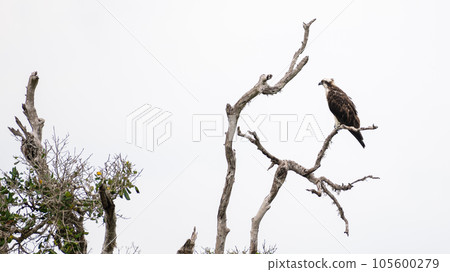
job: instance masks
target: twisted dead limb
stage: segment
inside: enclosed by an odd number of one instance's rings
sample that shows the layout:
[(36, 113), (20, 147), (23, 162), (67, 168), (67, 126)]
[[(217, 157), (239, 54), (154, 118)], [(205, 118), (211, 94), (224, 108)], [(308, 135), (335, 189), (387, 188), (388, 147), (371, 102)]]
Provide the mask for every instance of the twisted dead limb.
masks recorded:
[(29, 164), (36, 168), (40, 179), (43, 180), (48, 180), (49, 175), (48, 168), (45, 158), (45, 151), (42, 145), (42, 131), (45, 121), (43, 118), (39, 118), (34, 103), (35, 92), (39, 79), (36, 71), (31, 73), (27, 86), (25, 103), (22, 106), (23, 112), (32, 128), (32, 132), (28, 132), (26, 128), (16, 116), (15, 120), (20, 129), (20, 130), (8, 127), (11, 132), (17, 137), (21, 139), (21, 150), (25, 158)]
[(320, 197), (324, 193), (331, 198), (338, 209), (339, 214), (345, 225), (345, 229), (344, 233), (349, 234), (349, 224), (342, 207), (337, 199), (327, 186), (331, 187), (335, 191), (346, 191), (351, 189), (355, 183), (369, 179), (380, 179), (371, 175), (359, 179), (351, 183), (339, 185), (324, 177), (315, 177), (314, 172), (321, 166), (321, 162), (324, 157), (325, 153), (329, 146), (332, 139), (341, 129), (358, 130), (373, 130), (378, 128), (374, 125), (369, 127), (361, 128), (348, 127), (343, 124), (333, 130), (324, 142), (319, 152), (314, 166), (308, 169), (299, 164), (294, 161), (288, 160), (281, 160), (266, 150), (262, 145), (256, 133), (249, 131), (248, 134), (243, 134), (238, 127), (238, 136), (246, 138), (260, 150), (263, 155), (270, 159), (271, 163), (269, 169), (275, 165), (279, 165), (275, 174), (271, 190), (264, 200), (255, 217), (252, 218), (252, 223), (250, 245), (250, 254), (257, 254), (259, 225), (266, 212), (270, 209), (270, 205), (273, 200), (286, 179), (287, 173), (290, 170), (304, 177), (316, 186), (317, 189), (307, 189), (312, 193)]
[(226, 237), (230, 230), (226, 225), (227, 217), (226, 212), (229, 202), (233, 185), (235, 181), (236, 161), (235, 151), (233, 148), (233, 138), (236, 132), (237, 125), (240, 114), (244, 107), (254, 98), (260, 94), (273, 95), (281, 91), (287, 83), (299, 73), (308, 61), (308, 56), (305, 56), (302, 60), (298, 62), (298, 58), (304, 51), (306, 47), (309, 35), (309, 31), (311, 24), (316, 20), (314, 19), (307, 23), (303, 23), (304, 35), (302, 43), (300, 47), (295, 53), (292, 59), (288, 70), (283, 77), (275, 85), (271, 86), (266, 82), (272, 78), (272, 75), (261, 75), (257, 84), (246, 93), (232, 106), (229, 104), (226, 105), (226, 112), (228, 119), (228, 129), (226, 133), (225, 146), (225, 154), (228, 166), (225, 184), (218, 209), (217, 220), (217, 231), (215, 249), (215, 254), (223, 254), (224, 252)]

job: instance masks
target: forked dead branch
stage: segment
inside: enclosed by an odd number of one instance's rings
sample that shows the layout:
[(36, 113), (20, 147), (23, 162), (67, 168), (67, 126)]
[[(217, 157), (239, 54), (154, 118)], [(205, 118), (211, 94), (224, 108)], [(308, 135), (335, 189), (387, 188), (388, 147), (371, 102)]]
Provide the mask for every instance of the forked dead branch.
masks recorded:
[[(335, 128), (325, 140), (321, 149), (319, 152), (314, 166), (310, 168), (306, 168), (294, 161), (290, 160), (282, 160), (273, 155), (263, 147), (256, 133), (250, 131), (246, 134), (242, 133), (238, 126), (238, 135), (247, 139), (253, 144), (272, 162), (269, 169), (278, 164), (277, 170), (275, 173), (271, 190), (264, 200), (255, 217), (252, 218), (251, 234), (250, 249), (250, 253), (257, 253), (258, 239), (258, 235), (260, 223), (266, 212), (270, 209), (270, 205), (276, 196), (279, 190), (283, 184), (287, 176), (288, 171), (292, 171), (307, 179), (316, 186), (316, 189), (309, 189), (310, 192), (320, 197), (324, 193), (331, 198), (338, 209), (339, 214), (345, 224), (345, 229), (344, 233), (349, 234), (349, 226), (347, 218), (345, 217), (344, 210), (332, 191), (338, 192), (350, 190), (355, 183), (369, 179), (378, 179), (380, 178), (370, 175), (346, 184), (338, 184), (333, 182), (324, 176), (317, 177), (313, 174), (320, 166), (326, 151), (330, 145), (331, 140), (341, 129), (362, 130), (373, 130), (378, 128), (374, 125), (367, 127), (358, 129), (342, 125)], [(328, 187), (332, 189), (330, 191)]]
[(272, 78), (272, 75), (261, 75), (256, 85), (247, 92), (232, 106), (229, 104), (226, 105), (226, 112), (228, 119), (228, 129), (226, 133), (225, 146), (225, 154), (228, 166), (225, 184), (219, 206), (217, 217), (217, 230), (215, 250), (216, 254), (224, 254), (226, 238), (230, 230), (226, 225), (227, 215), (226, 213), (235, 179), (236, 161), (235, 151), (233, 148), (233, 138), (236, 132), (238, 120), (241, 112), (248, 103), (259, 94), (272, 95), (279, 93), (284, 87), (289, 82), (301, 71), (308, 61), (308, 55), (299, 61), (299, 57), (305, 50), (308, 41), (310, 25), (316, 20), (314, 19), (307, 23), (303, 23), (304, 35), (302, 43), (300, 47), (294, 54), (288, 70), (285, 74), (275, 85), (271, 86), (266, 82)]

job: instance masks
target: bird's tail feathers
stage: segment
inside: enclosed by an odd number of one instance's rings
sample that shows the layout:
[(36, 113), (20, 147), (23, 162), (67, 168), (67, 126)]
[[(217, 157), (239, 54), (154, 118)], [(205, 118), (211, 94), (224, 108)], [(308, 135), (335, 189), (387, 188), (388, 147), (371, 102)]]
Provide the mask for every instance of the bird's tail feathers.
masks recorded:
[(363, 137), (360, 131), (353, 131), (349, 130), (349, 131), (358, 141), (362, 146), (364, 149), (365, 147), (365, 143), (363, 141)]

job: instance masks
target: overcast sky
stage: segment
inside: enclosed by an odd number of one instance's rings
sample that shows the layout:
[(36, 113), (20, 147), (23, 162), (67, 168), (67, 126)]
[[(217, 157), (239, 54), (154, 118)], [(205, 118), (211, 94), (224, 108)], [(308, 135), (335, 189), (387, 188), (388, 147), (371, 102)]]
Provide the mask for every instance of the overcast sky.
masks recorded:
[[(448, 80), (450, 5), (445, 1), (182, 1), (0, 1), (0, 139), (2, 146), (0, 169), (5, 170), (12, 168), (13, 156), (20, 154), (20, 143), (14, 140), (6, 126), (14, 126), (14, 115), (26, 122), (21, 110), (28, 78), (32, 71), (38, 71), (40, 79), (36, 94), (36, 105), (39, 116), (45, 119), (44, 138), (50, 139), (54, 128), (59, 136), (70, 134), (70, 148), (84, 149), (85, 155), (93, 154), (92, 164), (101, 166), (109, 154), (123, 153), (144, 172), (137, 183), (142, 194), (132, 194), (132, 201), (116, 200), (119, 212), (129, 219), (118, 222), (118, 246), (138, 245), (144, 253), (174, 253), (190, 235), (195, 225), (199, 233), (196, 249), (215, 246), (216, 214), (226, 175), (223, 131), (226, 127), (225, 105), (233, 104), (256, 83), (261, 74), (273, 74), (272, 85), (283, 75), (303, 37), (302, 22), (318, 19), (311, 27), (307, 51), (309, 63), (277, 96), (258, 96), (244, 110), (240, 125), (245, 129), (252, 126), (265, 138), (264, 145), (273, 154), (282, 159), (291, 159), (307, 167), (311, 167), (324, 139), (333, 129), (334, 121), (326, 103), (324, 89), (317, 83), (323, 78), (330, 78), (353, 98), (358, 110), (362, 126), (378, 124), (379, 130), (363, 132), (366, 145), (365, 149), (345, 130), (335, 137), (318, 173), (337, 183), (348, 183), (366, 175), (380, 176), (381, 180), (358, 183), (351, 191), (341, 193), (338, 198), (350, 223), (350, 237), (344, 235), (344, 226), (329, 198), (319, 198), (305, 190), (314, 187), (305, 179), (291, 172), (261, 224), (259, 238), (270, 245), (276, 244), (280, 253), (450, 253), (450, 209), (448, 163), (450, 130), (448, 124), (450, 109)], [(251, 220), (270, 189), (275, 169), (266, 170), (270, 163), (252, 144), (239, 139), (233, 144), (237, 154), (236, 180), (228, 211), (229, 234), (225, 248), (248, 248)], [(91, 253), (100, 253), (104, 227), (88, 224)], [(150, 109), (137, 119), (149, 120), (140, 127), (127, 124), (127, 116), (139, 109)], [(155, 144), (145, 131), (157, 111), (164, 114), (155, 126)]]

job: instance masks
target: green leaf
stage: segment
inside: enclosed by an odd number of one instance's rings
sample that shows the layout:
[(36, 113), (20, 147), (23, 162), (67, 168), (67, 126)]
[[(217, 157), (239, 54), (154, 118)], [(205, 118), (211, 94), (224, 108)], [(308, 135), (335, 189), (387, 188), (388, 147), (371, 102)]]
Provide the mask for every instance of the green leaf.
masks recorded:
[(138, 193), (139, 195), (140, 192), (137, 186), (134, 186), (134, 188), (137, 194)]
[(11, 173), (10, 171), (11, 177), (11, 179), (14, 180), (18, 177), (19, 177), (19, 172), (18, 172), (16, 167), (13, 167)]
[(125, 189), (124, 191), (124, 195), (127, 200), (130, 200), (130, 197), (127, 191)]

